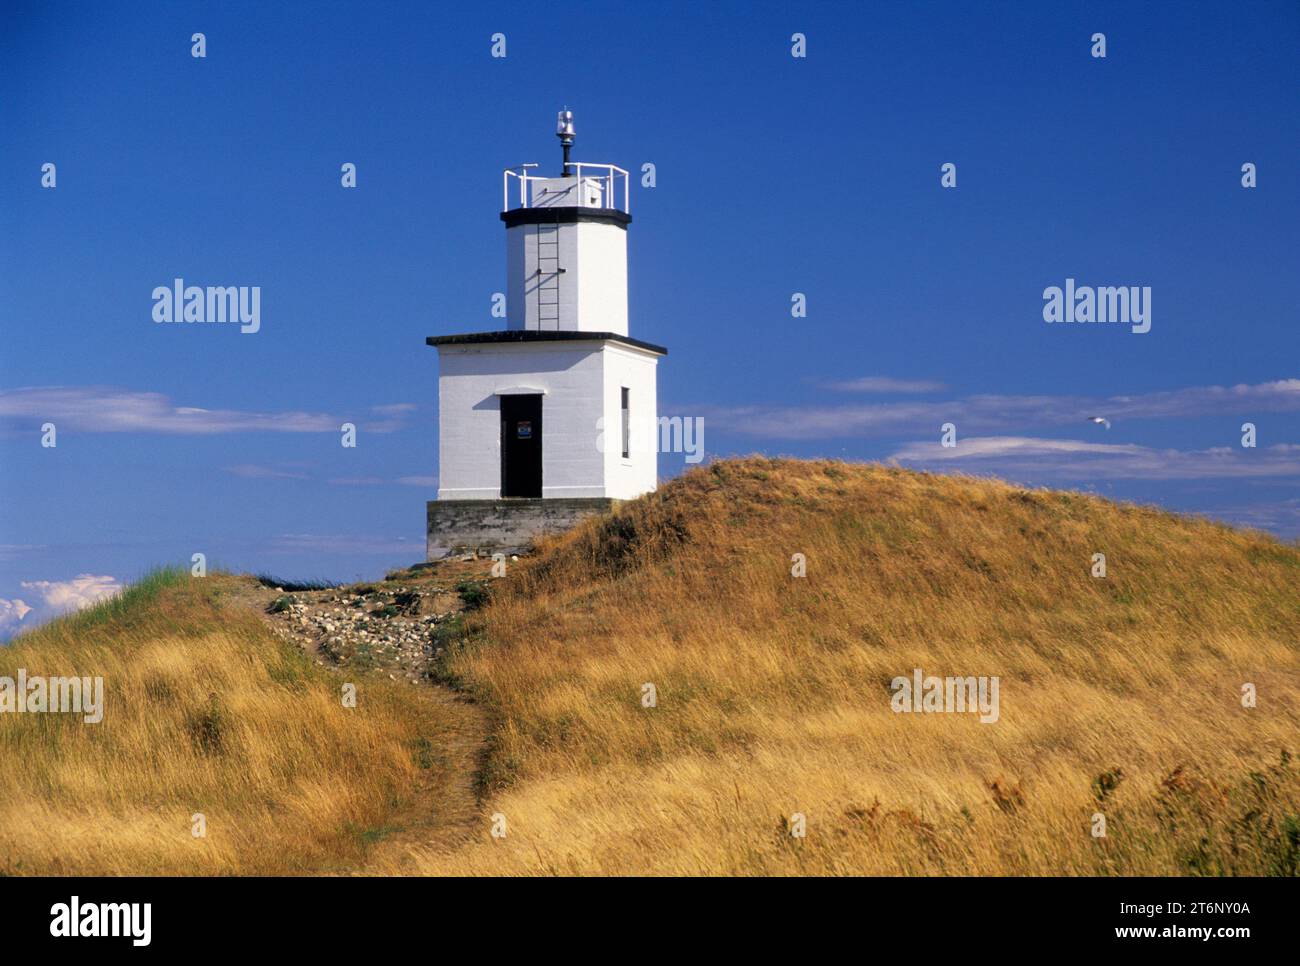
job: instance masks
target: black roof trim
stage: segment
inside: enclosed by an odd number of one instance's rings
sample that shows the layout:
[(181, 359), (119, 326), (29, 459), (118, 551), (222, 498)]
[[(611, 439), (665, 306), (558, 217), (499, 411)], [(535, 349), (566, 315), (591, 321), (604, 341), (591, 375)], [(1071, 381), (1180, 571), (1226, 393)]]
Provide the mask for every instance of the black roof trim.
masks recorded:
[(431, 346), (452, 345), (520, 343), (564, 341), (610, 341), (627, 345), (661, 355), (667, 355), (668, 350), (664, 347), (611, 332), (581, 331), (500, 330), (496, 331), (426, 337), (426, 344)]
[(616, 208), (566, 207), (519, 208), (501, 212), (500, 217), (507, 228), (528, 224), (547, 224), (587, 222), (594, 222), (612, 224), (625, 229), (632, 219), (631, 215)]

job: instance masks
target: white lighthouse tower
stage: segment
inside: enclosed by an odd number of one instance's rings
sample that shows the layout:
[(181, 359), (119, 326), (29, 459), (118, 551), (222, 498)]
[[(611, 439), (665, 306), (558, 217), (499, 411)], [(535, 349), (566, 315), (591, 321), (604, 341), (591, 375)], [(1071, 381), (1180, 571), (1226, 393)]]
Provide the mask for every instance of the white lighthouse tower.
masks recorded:
[(540, 175), (534, 163), (504, 171), (502, 220), (506, 228), (507, 322), (505, 330), (431, 337), (425, 341), (439, 350), (439, 486), (436, 500), (428, 503), (428, 556), (432, 560), (454, 550), (486, 551), (524, 547), (537, 534), (568, 528), (580, 518), (655, 489), (657, 481), (656, 434), (656, 367), (667, 349), (629, 337), (627, 291), (628, 172), (614, 165), (570, 161), (574, 130), (572, 112), (562, 111), (556, 129), (564, 150), (559, 176)]

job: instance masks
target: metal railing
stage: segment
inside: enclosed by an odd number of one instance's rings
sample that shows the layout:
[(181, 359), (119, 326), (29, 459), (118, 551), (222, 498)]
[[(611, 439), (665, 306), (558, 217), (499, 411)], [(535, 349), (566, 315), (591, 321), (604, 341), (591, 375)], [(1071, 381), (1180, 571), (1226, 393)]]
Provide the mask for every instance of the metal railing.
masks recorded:
[[(630, 180), (628, 171), (615, 165), (571, 162), (569, 166), (578, 186), (582, 185), (584, 180), (599, 182), (603, 208), (619, 210), (615, 200), (618, 180), (623, 180), (623, 212), (630, 213)], [(532, 175), (528, 171), (539, 166), (532, 162), (503, 170), (503, 211), (510, 210), (511, 181), (512, 177), (518, 182), (519, 208), (532, 208), (530, 182), (555, 180), (554, 178)], [(584, 169), (601, 171), (605, 174), (583, 174)], [(595, 207), (578, 204), (577, 207)]]

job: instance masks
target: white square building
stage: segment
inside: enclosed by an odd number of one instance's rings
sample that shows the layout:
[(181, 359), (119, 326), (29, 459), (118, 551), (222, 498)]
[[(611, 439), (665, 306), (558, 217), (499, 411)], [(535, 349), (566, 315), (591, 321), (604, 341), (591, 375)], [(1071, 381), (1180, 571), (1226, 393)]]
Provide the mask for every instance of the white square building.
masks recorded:
[(499, 331), (431, 337), (426, 342), (439, 350), (439, 486), (436, 500), (428, 504), (429, 559), (460, 549), (487, 550), (523, 547), (535, 535), (568, 527), (580, 518), (656, 489), (657, 481), (656, 365), (667, 349), (628, 336), (626, 236), (629, 224), (627, 171), (615, 166), (571, 163), (572, 119), (563, 111), (558, 132), (565, 149), (561, 177), (536, 177), (528, 165), (503, 173), (507, 279), (507, 327)]

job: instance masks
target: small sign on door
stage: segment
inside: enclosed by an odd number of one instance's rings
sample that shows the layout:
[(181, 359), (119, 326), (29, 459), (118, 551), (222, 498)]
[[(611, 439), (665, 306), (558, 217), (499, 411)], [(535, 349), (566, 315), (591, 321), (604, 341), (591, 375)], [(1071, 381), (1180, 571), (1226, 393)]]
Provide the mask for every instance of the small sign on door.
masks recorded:
[(532, 423), (528, 420), (521, 420), (516, 425), (516, 433), (518, 439), (530, 439), (532, 435)]

